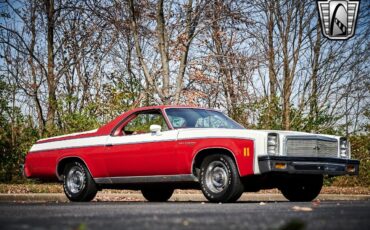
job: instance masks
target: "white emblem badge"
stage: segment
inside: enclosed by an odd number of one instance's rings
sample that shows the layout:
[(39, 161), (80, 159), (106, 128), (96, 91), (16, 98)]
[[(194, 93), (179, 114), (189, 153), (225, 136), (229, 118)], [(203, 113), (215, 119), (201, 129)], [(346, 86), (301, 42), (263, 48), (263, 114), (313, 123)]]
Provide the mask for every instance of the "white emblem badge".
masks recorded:
[(338, 40), (342, 40), (347, 39), (353, 36), (355, 31), (356, 22), (359, 5), (359, 1), (339, 0), (317, 0), (322, 29), (324, 36), (330, 39)]

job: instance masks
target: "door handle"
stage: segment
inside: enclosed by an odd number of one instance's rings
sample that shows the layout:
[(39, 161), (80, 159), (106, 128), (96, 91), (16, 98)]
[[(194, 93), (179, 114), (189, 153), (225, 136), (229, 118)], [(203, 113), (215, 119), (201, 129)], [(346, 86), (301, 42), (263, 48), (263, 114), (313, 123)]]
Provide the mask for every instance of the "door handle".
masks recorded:
[(112, 147), (114, 145), (110, 143), (109, 144), (105, 144), (105, 147)]

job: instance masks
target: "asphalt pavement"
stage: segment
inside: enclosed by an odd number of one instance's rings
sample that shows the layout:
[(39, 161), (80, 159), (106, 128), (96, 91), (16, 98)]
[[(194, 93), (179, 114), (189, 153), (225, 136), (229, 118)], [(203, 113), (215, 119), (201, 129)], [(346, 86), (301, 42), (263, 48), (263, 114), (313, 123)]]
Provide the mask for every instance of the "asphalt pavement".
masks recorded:
[(167, 202), (163, 203), (135, 202), (100, 202), (78, 203), (56, 203), (0, 202), (0, 229), (76, 229), (80, 230), (91, 229), (101, 230), (106, 229), (149, 230), (162, 229), (205, 229), (209, 230), (226, 229), (344, 229), (370, 229), (370, 200), (361, 201), (339, 201), (301, 202), (296, 203), (284, 201), (274, 202), (241, 202), (230, 204), (215, 204), (204, 202)]

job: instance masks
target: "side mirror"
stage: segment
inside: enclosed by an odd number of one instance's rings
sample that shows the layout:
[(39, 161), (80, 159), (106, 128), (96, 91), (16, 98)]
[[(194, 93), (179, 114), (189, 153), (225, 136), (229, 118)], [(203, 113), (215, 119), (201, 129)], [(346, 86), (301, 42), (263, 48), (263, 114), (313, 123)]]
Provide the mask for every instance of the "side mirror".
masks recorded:
[(151, 133), (156, 135), (160, 135), (161, 131), (161, 127), (160, 125), (156, 125), (154, 124), (150, 126), (150, 131)]

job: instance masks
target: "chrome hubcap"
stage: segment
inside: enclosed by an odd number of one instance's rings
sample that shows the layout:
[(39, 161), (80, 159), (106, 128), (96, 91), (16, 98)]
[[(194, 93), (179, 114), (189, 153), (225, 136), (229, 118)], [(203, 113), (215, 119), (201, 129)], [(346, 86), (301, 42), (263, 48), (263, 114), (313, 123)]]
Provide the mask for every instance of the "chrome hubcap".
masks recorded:
[(68, 183), (66, 183), (68, 190), (72, 193), (77, 193), (79, 192), (84, 188), (85, 184), (85, 175), (84, 173), (79, 167), (75, 166), (76, 167), (72, 167), (68, 173), (66, 181)]
[(226, 187), (229, 180), (229, 176), (227, 172), (227, 168), (225, 164), (223, 162), (219, 161), (215, 161), (211, 163), (210, 163), (206, 171), (205, 178), (207, 187), (214, 193), (219, 193), (223, 191)]

